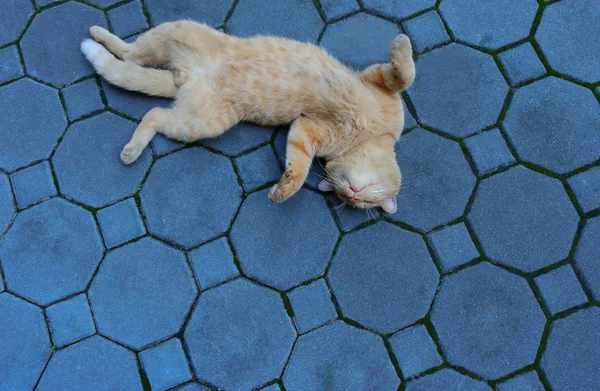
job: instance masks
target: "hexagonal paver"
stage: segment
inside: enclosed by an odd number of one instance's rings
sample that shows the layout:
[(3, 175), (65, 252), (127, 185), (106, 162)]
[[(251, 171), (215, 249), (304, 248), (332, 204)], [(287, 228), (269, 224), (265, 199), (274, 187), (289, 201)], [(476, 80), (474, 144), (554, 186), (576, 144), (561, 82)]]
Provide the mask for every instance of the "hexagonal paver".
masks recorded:
[(406, 391), (488, 391), (492, 391), (492, 388), (484, 382), (468, 377), (448, 368), (444, 368), (434, 373), (412, 381), (407, 386)]
[(357, 329), (337, 320), (336, 322), (302, 336), (298, 340), (283, 376), (283, 383), (287, 391), (302, 391), (306, 390), (319, 391), (364, 390), (374, 390), (389, 391), (396, 390), (400, 382), (397, 376), (381, 339), (377, 336), (367, 331)]
[(32, 390), (51, 354), (49, 336), (46, 329), (43, 313), (41, 309), (8, 293), (1, 293), (0, 298), (0, 333), (2, 340), (0, 347), (0, 362), (4, 364), (0, 366), (0, 390)]
[(171, 0), (167, 2), (160, 0), (146, 0), (146, 5), (151, 18), (154, 25), (167, 22), (183, 19), (192, 19), (215, 27), (223, 24), (226, 16), (231, 7), (233, 0), (205, 0), (200, 2), (193, 0)]
[(434, 11), (429, 11), (424, 14), (403, 23), (403, 26), (406, 32), (411, 39), (411, 42), (414, 48), (418, 53), (434, 46), (439, 45), (450, 40), (450, 38), (438, 13)]
[(391, 43), (400, 32), (397, 26), (392, 23), (368, 14), (359, 13), (341, 21), (328, 25), (319, 45), (325, 49), (339, 60), (347, 65), (362, 69), (367, 67), (375, 63), (384, 63), (389, 62), (389, 51)]
[[(108, 106), (115, 110), (138, 120), (141, 120), (146, 113), (155, 107), (168, 107), (171, 105), (172, 101), (168, 99), (146, 95), (139, 93), (125, 90), (114, 86), (102, 79), (101, 84), (106, 97)], [(126, 41), (130, 41), (128, 38)]]
[(10, 184), (8, 178), (5, 174), (0, 173), (0, 235), (2, 235), (8, 227), (9, 224), (15, 212), (15, 208)]
[(273, 129), (252, 124), (246, 123), (239, 123), (220, 136), (212, 139), (203, 140), (202, 144), (230, 156), (235, 156), (247, 150), (269, 142), (273, 133)]
[[(0, 116), (4, 125), (0, 135), (0, 168), (10, 171), (27, 165), (37, 160), (47, 158), (56, 144), (57, 140), (65, 129), (67, 122), (57, 91), (28, 79), (21, 79), (0, 89)], [(35, 105), (30, 104), (35, 101)]]
[[(114, 34), (120, 37), (126, 37), (139, 32), (148, 28), (148, 24), (142, 8), (141, 0), (136, 0), (111, 9), (106, 13), (113, 29)], [(173, 2), (168, 2), (163, 4), (167, 6)]]
[[(106, 19), (102, 12), (84, 4), (73, 2), (68, 2), (38, 14), (21, 40), (21, 46), (27, 71), (30, 75), (59, 87), (93, 73), (93, 69), (80, 51), (80, 41), (89, 35), (89, 27), (95, 25), (106, 27)], [(51, 46), (47, 42), (52, 42)]]
[(411, 324), (425, 316), (428, 311), (438, 285), (439, 275), (423, 241), (419, 235), (386, 223), (377, 224), (344, 237), (330, 268), (328, 276), (333, 291), (345, 316), (357, 321), (363, 325), (383, 334), (389, 333)]
[(137, 349), (178, 332), (197, 293), (197, 289), (191, 272), (182, 253), (153, 239), (145, 238), (112, 251), (107, 255), (90, 287), (89, 298), (100, 333), (117, 341)]
[(496, 379), (532, 363), (535, 358), (546, 320), (544, 315), (525, 280), (504, 270), (486, 263), (482, 263), (463, 270), (444, 279), (433, 306), (431, 319), (447, 358), (451, 364), (461, 366), (488, 379)]
[(8, 43), (17, 39), (34, 11), (32, 3), (28, 0), (5, 0), (0, 3), (0, 15), (2, 15), (2, 23), (0, 26), (0, 46), (3, 46)]
[(112, 113), (104, 113), (73, 124), (67, 131), (52, 160), (58, 180), (61, 192), (71, 198), (82, 203), (96, 207), (100, 207), (131, 195), (136, 191), (151, 163), (151, 152), (148, 147), (136, 162), (128, 166), (123, 165), (119, 158), (119, 154), (124, 145), (128, 142), (136, 126), (133, 122), (124, 119)]
[(0, 49), (0, 64), (2, 64), (0, 67), (0, 83), (4, 83), (12, 79), (15, 79), (24, 75), (22, 66), (20, 62), (20, 57), (16, 45), (13, 45)]
[(539, 165), (558, 173), (565, 173), (595, 161), (600, 157), (600, 139), (597, 135), (600, 128), (600, 112), (598, 102), (590, 90), (561, 79), (549, 77), (519, 89), (515, 92), (504, 122), (505, 129), (522, 159)]
[(492, 2), (475, 0), (445, 0), (440, 5), (440, 9), (456, 38), (474, 45), (485, 47), (489, 49), (495, 49), (517, 41), (528, 36), (533, 21), (537, 11), (538, 5), (537, 0), (522, 0), (516, 2), (512, 0), (500, 0)]
[(508, 87), (491, 56), (468, 47), (457, 44), (451, 44), (422, 55), (418, 59), (416, 65), (418, 69), (414, 83), (409, 91), (410, 96), (422, 123), (438, 129), (457, 137), (465, 137), (494, 124), (497, 120), (508, 92)]
[(600, 380), (600, 338), (597, 327), (600, 323), (600, 308), (593, 307), (580, 311), (565, 318), (556, 320), (551, 327), (547, 345), (541, 361), (541, 366), (551, 386), (557, 390), (597, 391)]
[(595, 299), (600, 301), (600, 264), (599, 260), (600, 246), (600, 216), (587, 221), (582, 233), (575, 256), (575, 260), (577, 268), (581, 273), (585, 282), (591, 291)]
[(270, 0), (240, 0), (237, 4), (233, 13), (227, 24), (229, 32), (239, 36), (251, 36), (260, 34), (284, 37), (307, 42), (315, 42), (323, 27), (323, 22), (318, 13), (316, 6), (311, 2), (302, 0), (280, 1), (274, 2)]
[(62, 390), (66, 391), (89, 390), (107, 391), (112, 390), (143, 390), (134, 353), (104, 338), (97, 336), (92, 337), (77, 343), (55, 353), (49, 363), (36, 389), (42, 391)]
[(189, 148), (160, 159), (153, 167), (140, 194), (143, 210), (147, 220), (147, 226), (150, 233), (188, 248), (216, 237), (228, 229), (240, 202), (242, 191), (238, 182), (230, 161), (226, 158), (198, 148)]
[(283, 204), (272, 204), (267, 197), (268, 190), (249, 195), (242, 206), (231, 231), (231, 238), (242, 268), (246, 274), (278, 289), (285, 290), (324, 273), (338, 236), (338, 231), (322, 197), (302, 188), (297, 194)]
[(460, 217), (464, 212), (466, 204), (473, 190), (475, 183), (475, 177), (470, 168), (458, 143), (449, 140), (421, 129), (417, 129), (402, 137), (396, 146), (396, 154), (403, 173), (403, 185), (397, 198), (398, 210), (391, 218), (404, 222), (420, 230), (429, 231), (438, 226)]
[(277, 293), (266, 288), (260, 287), (242, 279), (238, 279), (203, 293), (184, 332), (184, 339), (190, 354), (197, 378), (226, 389), (252, 389), (269, 381), (278, 378), (288, 357), (296, 336), (292, 323), (287, 315), (281, 299)]
[(570, 0), (551, 4), (544, 10), (541, 21), (536, 33), (535, 37), (539, 44), (550, 65), (554, 70), (591, 83), (600, 81), (600, 68), (597, 63), (600, 57), (600, 48), (596, 39), (600, 34), (600, 25), (596, 22), (600, 17), (600, 6), (596, 0)]
[(478, 189), (474, 203), (468, 217), (487, 256), (498, 262), (529, 272), (537, 270), (567, 257), (577, 228), (579, 218), (561, 183), (557, 180), (519, 166), (482, 181)]
[(365, 8), (366, 9), (380, 14), (387, 17), (394, 18), (404, 18), (423, 10), (434, 6), (436, 2), (435, 0), (404, 0), (400, 1), (378, 0), (363, 0), (362, 2)]
[(14, 223), (7, 233), (4, 241), (0, 246), (0, 257), (7, 287), (13, 291), (41, 305), (46, 305), (74, 293), (84, 290), (87, 285), (103, 254), (103, 249), (97, 227), (91, 214), (83, 209), (58, 198), (54, 198), (19, 213)]

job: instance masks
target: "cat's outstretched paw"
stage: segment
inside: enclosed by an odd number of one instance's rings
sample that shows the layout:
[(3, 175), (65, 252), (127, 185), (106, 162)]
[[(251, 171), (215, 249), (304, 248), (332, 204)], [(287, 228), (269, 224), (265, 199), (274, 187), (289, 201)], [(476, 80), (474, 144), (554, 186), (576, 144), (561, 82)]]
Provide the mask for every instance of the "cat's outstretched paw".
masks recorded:
[(111, 33), (107, 30), (99, 26), (91, 26), (89, 30), (90, 34), (97, 42), (101, 42), (105, 41), (107, 37), (110, 37)]
[(120, 154), (120, 158), (124, 165), (128, 165), (136, 161), (141, 154), (144, 148), (141, 148), (137, 145), (128, 143), (124, 147)]
[(108, 61), (113, 57), (104, 46), (97, 42), (93, 40), (89, 39), (85, 39), (81, 44), (80, 48), (82, 52), (90, 63), (97, 69), (95, 70), (101, 70)]
[(296, 181), (295, 175), (291, 171), (287, 171), (284, 175), (282, 179), (277, 184), (272, 187), (269, 193), (269, 198), (272, 202), (279, 203), (283, 202), (295, 194), (299, 187)]
[(401, 57), (412, 58), (412, 46), (410, 40), (408, 36), (404, 34), (399, 34), (394, 40), (391, 46), (390, 52), (392, 58), (397, 57)]

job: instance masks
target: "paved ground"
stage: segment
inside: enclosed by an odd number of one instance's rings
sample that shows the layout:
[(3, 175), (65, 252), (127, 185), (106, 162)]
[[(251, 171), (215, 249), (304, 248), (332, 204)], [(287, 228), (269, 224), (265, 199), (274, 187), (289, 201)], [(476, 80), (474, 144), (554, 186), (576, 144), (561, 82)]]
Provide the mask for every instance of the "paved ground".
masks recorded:
[[(304, 0), (114, 1), (3, 0), (0, 4), (0, 310), (0, 390), (130, 390), (145, 389), (214, 390), (429, 390), (597, 390), (600, 383), (600, 84), (600, 3), (596, 0), (524, 1), (434, 0)], [(304, 190), (283, 205), (269, 204), (265, 190), (278, 178), (285, 146), (285, 129), (267, 129), (244, 125), (218, 139), (189, 147), (159, 138), (132, 167), (123, 167), (117, 156), (141, 117), (151, 107), (170, 103), (117, 90), (95, 76), (77, 48), (92, 24), (107, 26), (120, 36), (132, 38), (153, 24), (181, 18), (201, 20), (237, 35), (271, 33), (319, 43), (357, 69), (387, 58), (389, 43), (402, 30), (413, 39), (418, 71), (414, 85), (404, 96), (408, 112), (405, 134), (397, 146), (405, 178), (397, 215), (384, 216), (340, 208), (338, 201), (314, 190), (320, 174), (317, 169)]]

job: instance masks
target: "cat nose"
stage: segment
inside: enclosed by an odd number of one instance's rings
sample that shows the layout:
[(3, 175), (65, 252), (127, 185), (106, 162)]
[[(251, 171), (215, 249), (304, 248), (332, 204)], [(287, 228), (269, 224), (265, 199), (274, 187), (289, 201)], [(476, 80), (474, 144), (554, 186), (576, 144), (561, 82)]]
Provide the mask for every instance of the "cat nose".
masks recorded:
[(349, 187), (351, 191), (355, 193), (359, 193), (363, 188), (358, 188), (357, 186), (351, 185)]

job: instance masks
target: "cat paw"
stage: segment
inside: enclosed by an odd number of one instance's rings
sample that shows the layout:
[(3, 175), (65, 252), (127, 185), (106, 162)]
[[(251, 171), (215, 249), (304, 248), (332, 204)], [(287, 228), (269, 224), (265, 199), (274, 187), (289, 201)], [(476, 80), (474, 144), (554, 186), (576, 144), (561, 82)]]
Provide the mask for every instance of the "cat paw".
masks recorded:
[(173, 73), (174, 83), (177, 88), (181, 87), (188, 79), (188, 74), (185, 72), (174, 68)]
[(281, 180), (275, 185), (271, 189), (269, 193), (269, 200), (276, 203), (279, 203), (283, 202), (295, 194), (299, 187), (295, 181), (294, 175), (290, 172), (286, 172)]
[(128, 165), (136, 161), (141, 154), (143, 150), (144, 149), (134, 144), (126, 144), (121, 152), (120, 157), (121, 161), (126, 165)]
[(109, 31), (99, 26), (91, 26), (89, 30), (90, 34), (96, 41), (101, 42), (102, 42), (107, 35), (111, 35)]
[(407, 35), (403, 34), (399, 34), (394, 40), (392, 44), (391, 49), (392, 56), (406, 56), (412, 58), (412, 46), (410, 40)]

